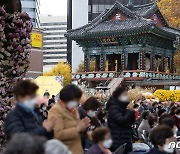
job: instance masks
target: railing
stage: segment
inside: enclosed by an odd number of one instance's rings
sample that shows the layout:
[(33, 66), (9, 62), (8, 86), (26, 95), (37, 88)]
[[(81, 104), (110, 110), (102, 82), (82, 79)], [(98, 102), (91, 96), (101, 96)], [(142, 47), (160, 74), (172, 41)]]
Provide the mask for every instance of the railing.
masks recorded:
[(126, 70), (128, 71), (118, 72), (113, 71), (105, 72), (106, 71), (98, 72), (88, 72), (76, 73), (72, 74), (72, 80), (80, 80), (78, 79), (87, 80), (107, 80), (113, 78), (119, 78), (117, 77), (125, 78), (125, 80), (129, 80), (133, 79), (140, 80), (149, 79), (166, 80), (180, 80), (180, 75), (173, 74), (169, 73), (170, 74), (163, 72), (146, 71), (142, 70)]
[(138, 70), (126, 70), (128, 71), (123, 71), (123, 74), (124, 78), (128, 79), (129, 78), (148, 78), (162, 80), (180, 80), (180, 75), (173, 74), (169, 73), (161, 72), (148, 71)]
[(100, 72), (88, 72), (76, 73), (72, 74), (72, 80), (85, 79), (83, 80), (90, 79), (102, 79), (107, 80), (109, 78), (115, 78), (119, 76), (120, 74), (120, 72), (110, 71), (108, 72), (102, 71)]

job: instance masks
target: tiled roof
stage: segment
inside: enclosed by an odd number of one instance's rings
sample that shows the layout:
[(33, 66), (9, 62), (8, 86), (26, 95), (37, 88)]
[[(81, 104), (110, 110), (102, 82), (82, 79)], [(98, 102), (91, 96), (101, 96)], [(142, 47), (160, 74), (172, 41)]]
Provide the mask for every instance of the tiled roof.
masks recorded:
[(167, 32), (172, 33), (176, 35), (179, 35), (180, 37), (180, 30), (178, 29), (171, 28), (163, 27), (164, 28), (160, 28)]
[(74, 38), (77, 37), (84, 37), (92, 35), (100, 36), (106, 34), (110, 34), (114, 33), (114, 35), (119, 35), (123, 33), (124, 32), (132, 32), (136, 30), (137, 31), (143, 31), (143, 28), (151, 27), (150, 26), (154, 24), (153, 23), (146, 20), (148, 19), (140, 18), (139, 18), (137, 19), (132, 19), (122, 20), (106, 21), (99, 23), (95, 23), (97, 24), (86, 26), (88, 27), (81, 28), (78, 30), (73, 31), (69, 32), (68, 31), (68, 35)]
[[(115, 35), (121, 34), (125, 31), (128, 36), (128, 32), (130, 33), (134, 33), (143, 31), (149, 27), (149, 31), (153, 30), (152, 25), (154, 25), (154, 27), (158, 27), (149, 19), (147, 19), (150, 15), (155, 13), (158, 9), (157, 5), (154, 3), (136, 6), (126, 6), (117, 1), (112, 7), (111, 9), (107, 9), (96, 18), (90, 23), (81, 27), (77, 28), (78, 29), (69, 30), (66, 35), (67, 37), (76, 38), (86, 37), (94, 35), (99, 36), (106, 34), (111, 34)], [(124, 20), (107, 20), (118, 8), (120, 10), (125, 14), (130, 17), (129, 18)], [(180, 30), (175, 29), (171, 29), (169, 26), (161, 28), (156, 28), (156, 29), (161, 31), (161, 35), (163, 33), (169, 32), (168, 33), (164, 35), (170, 34), (175, 35), (179, 35), (180, 31)], [(159, 13), (161, 17), (161, 13), (159, 11)], [(164, 20), (165, 24), (166, 26), (166, 22)]]
[(105, 21), (97, 25), (93, 28), (87, 31), (87, 33), (90, 32), (90, 33), (93, 32), (107, 32), (105, 31), (109, 32), (114, 31), (124, 30), (128, 30), (136, 28), (141, 28), (150, 24), (151, 23), (148, 23), (146, 19), (142, 19), (138, 18), (140, 19), (135, 19), (119, 20), (109, 21)]
[(145, 16), (148, 12), (152, 10), (152, 8), (155, 8), (156, 6), (156, 4), (154, 3), (148, 3), (150, 4), (142, 5), (138, 5), (131, 8), (130, 9), (138, 15), (141, 16)]

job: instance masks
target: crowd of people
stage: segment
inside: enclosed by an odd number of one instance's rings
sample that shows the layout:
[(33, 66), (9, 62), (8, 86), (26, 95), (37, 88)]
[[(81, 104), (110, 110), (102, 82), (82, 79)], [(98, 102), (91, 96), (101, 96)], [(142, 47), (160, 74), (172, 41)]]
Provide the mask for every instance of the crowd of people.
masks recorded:
[(16, 101), (15, 107), (9, 112), (5, 121), (5, 131), (8, 142), (4, 154), (85, 154), (133, 154), (137, 153), (141, 154), (145, 153), (152, 154), (165, 154), (172, 153), (177, 154), (180, 152), (176, 148), (169, 146), (171, 142), (178, 142), (178, 136), (180, 133), (180, 107), (174, 102), (165, 103), (159, 102), (148, 102), (145, 100), (139, 100), (135, 102), (129, 101), (127, 88), (123, 87), (118, 87), (112, 94), (105, 104), (94, 97), (90, 97), (86, 99), (82, 99), (83, 93), (76, 85), (70, 84), (61, 89), (57, 102), (54, 95), (50, 100), (48, 92), (43, 95), (49, 99), (49, 104), (38, 104), (37, 95), (38, 86), (34, 83), (28, 80), (24, 80), (19, 82), (14, 88), (14, 97)]

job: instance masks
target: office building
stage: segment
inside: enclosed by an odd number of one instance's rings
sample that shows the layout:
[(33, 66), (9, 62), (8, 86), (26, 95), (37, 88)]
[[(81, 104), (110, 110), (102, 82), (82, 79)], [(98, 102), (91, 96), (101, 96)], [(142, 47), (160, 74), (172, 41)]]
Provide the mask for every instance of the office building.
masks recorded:
[[(88, 20), (89, 22), (96, 18), (96, 17), (106, 9), (110, 9), (112, 5), (114, 5), (117, 0), (89, 0), (88, 3)], [(146, 4), (152, 2), (152, 0), (130, 0), (134, 5), (141, 5)], [(129, 1), (129, 0), (119, 0), (119, 2), (121, 2), (123, 4), (127, 5)]]
[(67, 29), (67, 17), (63, 16), (55, 16), (45, 15), (40, 17), (40, 26), (43, 31), (43, 70), (44, 72), (49, 71), (53, 68), (52, 67), (58, 64), (58, 62), (66, 62), (67, 60), (67, 40), (65, 36), (63, 35), (66, 33)]
[(39, 28), (40, 24), (39, 26), (40, 22), (39, 17), (40, 13), (40, 9), (39, 8), (40, 4), (40, 0), (21, 0), (22, 6), (22, 11), (27, 13), (30, 16), (34, 27)]
[[(86, 24), (91, 21), (95, 18), (106, 9), (108, 9), (113, 5), (114, 5), (117, 0), (68, 0), (67, 20), (68, 22), (67, 28), (68, 30), (77, 28)], [(67, 59), (72, 66), (72, 71), (75, 72), (78, 66), (84, 58), (84, 55), (82, 50), (83, 49), (78, 46), (77, 46), (75, 42), (74, 42), (70, 39), (68, 39), (67, 42)], [(126, 4), (130, 1), (135, 5), (138, 5), (150, 3), (152, 2), (151, 0), (119, 0), (120, 3)]]
[(30, 56), (29, 63), (30, 61), (29, 66), (26, 76), (28, 78), (35, 78), (42, 75), (43, 73), (43, 34), (42, 30), (35, 28), (33, 28), (31, 35), (31, 44), (32, 46)]

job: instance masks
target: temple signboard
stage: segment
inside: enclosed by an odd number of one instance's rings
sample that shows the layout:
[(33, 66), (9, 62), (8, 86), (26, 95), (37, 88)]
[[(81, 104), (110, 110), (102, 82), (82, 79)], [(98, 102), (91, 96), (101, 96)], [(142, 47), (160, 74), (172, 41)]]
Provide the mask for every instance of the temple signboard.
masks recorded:
[(111, 44), (118, 43), (118, 39), (114, 37), (111, 37), (107, 38), (102, 38), (101, 40), (102, 44)]

